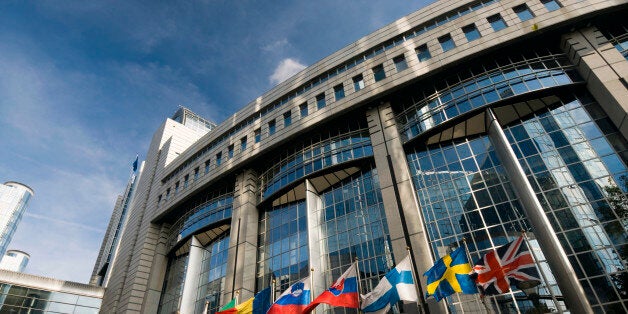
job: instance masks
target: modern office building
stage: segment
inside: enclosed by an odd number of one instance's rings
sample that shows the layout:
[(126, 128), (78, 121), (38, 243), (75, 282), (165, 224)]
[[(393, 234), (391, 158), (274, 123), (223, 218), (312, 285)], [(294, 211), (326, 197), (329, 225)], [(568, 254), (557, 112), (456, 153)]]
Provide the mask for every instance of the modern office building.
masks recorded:
[(8, 246), (27, 207), (31, 198), (34, 194), (33, 190), (29, 187), (23, 184), (17, 182), (9, 181), (0, 186), (0, 256), (4, 256)]
[(8, 270), (16, 272), (22, 272), (25, 270), (31, 256), (25, 252), (17, 250), (8, 250), (0, 262), (0, 269)]
[(357, 257), (363, 293), (370, 291), (388, 270), (410, 252), (421, 285), (419, 295), (425, 295), (425, 277), (421, 276), (436, 260), (465, 242), (472, 261), (526, 232), (542, 279), (534, 294), (516, 288), (482, 302), (478, 295), (454, 295), (438, 303), (429, 297), (416, 304), (398, 305), (400, 312), (415, 312), (418, 306), (431, 313), (493, 312), (502, 313), (567, 309), (575, 313), (624, 313), (628, 311), (628, 232), (628, 82), (628, 0), (465, 0), (436, 2), (393, 23), (328, 56), (264, 94), (204, 135), (186, 123), (186, 119), (167, 119), (154, 134), (116, 250), (116, 258), (110, 266), (102, 308), (102, 313), (200, 313), (207, 300), (210, 313), (238, 294), (241, 301), (273, 283), (278, 292), (312, 273), (313, 295), (323, 292)]
[(0, 272), (0, 313), (65, 313), (70, 314), (79, 313), (83, 314), (98, 313), (101, 305), (104, 288), (85, 284), (32, 275), (2, 269)]

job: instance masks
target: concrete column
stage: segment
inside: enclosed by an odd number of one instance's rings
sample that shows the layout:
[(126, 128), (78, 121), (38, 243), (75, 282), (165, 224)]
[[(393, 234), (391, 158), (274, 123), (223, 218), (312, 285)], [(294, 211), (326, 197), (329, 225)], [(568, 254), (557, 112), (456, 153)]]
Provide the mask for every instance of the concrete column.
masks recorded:
[(321, 224), (323, 220), (322, 213), (323, 203), (319, 194), (309, 180), (306, 180), (306, 195), (307, 217), (309, 260), (310, 269), (314, 270), (311, 281), (312, 287), (311, 295), (316, 296), (321, 293), (327, 288), (322, 274), (323, 266), (325, 263), (324, 259), (327, 255), (327, 252), (325, 252), (321, 242)]
[[(436, 302), (432, 299), (428, 301), (422, 299), (425, 293), (426, 281), (423, 273), (433, 266), (434, 262), (432, 256), (422, 215), (417, 200), (404, 150), (401, 141), (392, 109), (389, 103), (384, 103), (379, 106), (367, 110), (367, 118), (380, 185), (392, 244), (393, 253), (398, 262), (407, 255), (406, 247), (409, 247), (415, 264), (415, 275), (420, 282), (418, 286), (423, 311), (434, 313), (447, 313), (445, 302)], [(404, 309), (405, 313), (413, 309)]]
[(194, 235), (191, 240), (187, 266), (182, 294), (180, 301), (179, 312), (182, 313), (194, 313), (201, 269), (202, 265), (203, 251), (204, 250), (200, 243)]
[(526, 175), (508, 141), (503, 130), (489, 108), (486, 113), (488, 134), (497, 154), (498, 155), (511, 182), (513, 189), (519, 198), (527, 218), (531, 225), (536, 238), (544, 254), (564, 297), (566, 305), (572, 313), (593, 313), (585, 293), (554, 231), (532, 187), (528, 181)]
[(568, 55), (572, 63), (576, 65), (579, 73), (585, 79), (587, 88), (608, 115), (624, 137), (628, 138), (628, 62), (621, 54), (604, 36), (596, 27), (586, 27), (567, 34), (562, 37), (561, 47)]
[(257, 207), (258, 199), (258, 181), (257, 174), (252, 170), (245, 170), (237, 176), (235, 185), (230, 237), (227, 267), (227, 274), (225, 280), (225, 289), (223, 295), (223, 300), (229, 300), (235, 297), (237, 291), (239, 293), (238, 297), (241, 302), (254, 296), (255, 288), (256, 263), (257, 257), (259, 215)]
[(153, 265), (148, 282), (147, 291), (143, 306), (145, 313), (156, 313), (158, 308), (164, 281), (168, 260), (167, 254), (168, 238), (170, 230), (170, 224), (163, 224), (161, 226), (159, 239), (156, 246), (153, 261)]

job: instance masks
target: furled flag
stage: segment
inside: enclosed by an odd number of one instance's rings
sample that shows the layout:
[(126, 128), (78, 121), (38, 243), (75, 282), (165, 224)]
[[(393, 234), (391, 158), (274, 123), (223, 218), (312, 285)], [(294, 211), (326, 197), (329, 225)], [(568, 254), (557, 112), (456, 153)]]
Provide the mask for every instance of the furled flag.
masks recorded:
[(139, 158), (139, 155), (137, 155), (135, 160), (132, 165), (133, 172), (137, 171)]
[(413, 278), (410, 256), (409, 255), (396, 265), (396, 267), (389, 272), (382, 278), (377, 286), (369, 293), (362, 296), (362, 303), (361, 307), (364, 312), (385, 312), (391, 305), (401, 301), (418, 302), (417, 290)]
[(533, 259), (522, 235), (519, 238), (492, 251), (486, 254), (479, 260), (475, 264), (473, 269), (476, 274), (476, 281), (486, 295), (491, 295), (504, 293), (508, 291), (512, 285), (527, 281), (539, 281), (539, 276)]
[(468, 260), (465, 247), (461, 246), (455, 250), (450, 254), (444, 256), (436, 262), (434, 266), (425, 272), (424, 276), (427, 276), (427, 289), (426, 296), (433, 296), (437, 302), (446, 297), (455, 293), (462, 292), (468, 294), (472, 294), (477, 293), (477, 289), (475, 283), (469, 274), (472, 269)]
[(354, 262), (332, 285), (329, 289), (326, 290), (313, 300), (311, 304), (305, 309), (303, 313), (310, 313), (319, 303), (325, 303), (334, 306), (350, 308), (359, 308), (357, 272), (357, 262)]
[(235, 299), (234, 299), (226, 305), (221, 308), (217, 314), (265, 314), (271, 305), (270, 300), (270, 286), (258, 293), (253, 297), (237, 305), (235, 303)]
[(303, 311), (311, 301), (310, 294), (311, 294), (309, 281), (311, 280), (309, 276), (294, 284), (285, 291), (284, 291), (266, 313), (271, 314), (281, 313), (282, 314), (301, 314)]

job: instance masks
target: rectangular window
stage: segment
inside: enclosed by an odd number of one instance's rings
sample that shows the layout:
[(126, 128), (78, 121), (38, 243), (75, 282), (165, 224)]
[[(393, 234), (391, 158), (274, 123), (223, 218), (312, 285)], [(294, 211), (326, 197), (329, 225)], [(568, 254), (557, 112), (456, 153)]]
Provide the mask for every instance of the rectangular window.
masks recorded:
[(415, 49), (418, 57), (419, 61), (423, 62), (430, 59), (431, 57), (431, 55), (428, 48), (426, 44), (420, 46)]
[(255, 143), (259, 143), (261, 140), (261, 129), (259, 128), (254, 130), (254, 137)]
[(291, 111), (288, 111), (283, 114), (284, 123), (284, 127), (287, 127), (291, 125), (292, 120), (291, 115)]
[(188, 187), (189, 177), (189, 175), (185, 175), (184, 178), (184, 185), (183, 187), (184, 189)]
[(541, 0), (541, 3), (543, 3), (547, 10), (551, 12), (552, 11), (560, 9), (563, 6), (556, 0)]
[(383, 80), (385, 77), (386, 79), (386, 74), (382, 63), (372, 68), (373, 73), (375, 81), (376, 82)]
[(246, 136), (242, 138), (241, 137), (240, 144), (240, 148), (241, 152), (245, 151), (247, 147), (247, 138)]
[(228, 159), (229, 159), (233, 158), (234, 154), (234, 145), (232, 144), (228, 146)]
[(440, 43), (442, 48), (444, 52), (448, 51), (456, 47), (454, 42), (450, 34), (448, 34), (438, 38), (439, 43)]
[(344, 88), (343, 84), (339, 84), (339, 85), (334, 86), (334, 90), (335, 100), (337, 101), (345, 97)]
[(210, 160), (207, 160), (205, 163), (205, 174), (209, 173), (210, 167)]
[(162, 195), (159, 195), (158, 198), (157, 203), (159, 204), (160, 203), (162, 199)]
[(299, 106), (300, 112), (300, 117), (302, 118), (307, 116), (308, 114), (308, 105), (306, 101), (305, 103), (303, 103)]
[(504, 29), (508, 27), (506, 23), (499, 13), (491, 16), (490, 15), (487, 19), (494, 31), (498, 31)]
[(194, 181), (197, 181), (199, 177), (199, 169), (198, 167), (194, 169)]
[(534, 16), (533, 14), (527, 5), (525, 3), (512, 8), (514, 9), (513, 10), (517, 15), (521, 21), (525, 21), (533, 18)]
[(276, 129), (276, 125), (275, 120), (272, 120), (268, 122), (269, 135), (273, 135), (275, 133)]
[(324, 108), (326, 105), (325, 99), (325, 95), (326, 94), (322, 93), (316, 96), (316, 98), (317, 108), (320, 109)]
[(364, 88), (365, 86), (362, 74), (353, 77), (354, 90), (357, 91), (358, 91)]
[(180, 184), (178, 180), (175, 184), (175, 188), (174, 193), (177, 194), (179, 189), (179, 186)]
[(165, 199), (168, 200), (170, 195), (170, 188), (168, 188), (166, 192), (166, 195)]
[(475, 24), (471, 24), (462, 28), (463, 33), (464, 31), (465, 36), (469, 42), (480, 38), (482, 36), (481, 35)]
[(393, 61), (395, 65), (397, 72), (400, 72), (408, 68), (408, 66), (404, 55), (400, 55), (398, 56), (393, 58)]
[(216, 154), (216, 167), (220, 166), (221, 164), (222, 156), (222, 152), (220, 152)]

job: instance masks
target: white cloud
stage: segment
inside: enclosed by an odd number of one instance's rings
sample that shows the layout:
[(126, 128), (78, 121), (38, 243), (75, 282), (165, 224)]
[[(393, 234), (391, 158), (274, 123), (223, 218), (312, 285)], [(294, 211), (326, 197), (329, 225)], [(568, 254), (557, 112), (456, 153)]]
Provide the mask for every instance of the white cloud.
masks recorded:
[(274, 84), (278, 84), (282, 82), (300, 71), (306, 68), (306, 66), (297, 61), (290, 58), (288, 58), (281, 61), (277, 67), (274, 72), (270, 77), (270, 82)]
[(284, 38), (270, 43), (266, 45), (261, 48), (263, 51), (272, 52), (276, 52), (290, 45), (287, 39)]

